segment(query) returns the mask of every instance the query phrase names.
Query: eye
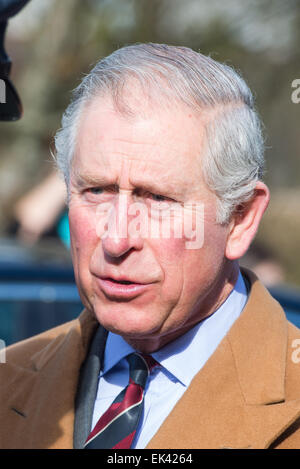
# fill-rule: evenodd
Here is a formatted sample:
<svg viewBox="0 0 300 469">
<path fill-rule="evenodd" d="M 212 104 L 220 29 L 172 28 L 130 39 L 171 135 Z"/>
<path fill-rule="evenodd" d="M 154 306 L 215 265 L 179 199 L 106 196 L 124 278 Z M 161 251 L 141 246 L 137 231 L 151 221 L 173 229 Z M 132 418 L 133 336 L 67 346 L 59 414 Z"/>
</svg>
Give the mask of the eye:
<svg viewBox="0 0 300 469">
<path fill-rule="evenodd" d="M 149 193 L 148 195 L 148 199 L 151 205 L 151 210 L 157 211 L 161 213 L 164 212 L 168 212 L 173 205 L 176 204 L 175 200 L 169 197 L 159 194 Z"/>
<path fill-rule="evenodd" d="M 87 199 L 93 201 L 99 200 L 100 197 L 102 199 L 104 196 L 105 198 L 105 193 L 108 193 L 101 187 L 89 187 L 91 188 L 87 188 L 84 190 L 84 194 Z"/>
<path fill-rule="evenodd" d="M 88 201 L 97 203 L 109 201 L 111 198 L 116 192 L 116 191 L 115 187 L 110 186 L 106 187 L 96 186 L 92 186 L 94 187 L 89 187 L 84 190 L 84 195 L 86 200 Z"/>
<path fill-rule="evenodd" d="M 152 194 L 152 193 L 149 195 L 152 199 L 153 200 L 157 202 L 167 202 L 173 200 L 169 198 L 162 195 L 156 194 Z"/>
<path fill-rule="evenodd" d="M 93 188 L 88 188 L 90 189 L 86 190 L 92 194 L 98 195 L 103 193 L 104 192 L 103 188 L 99 187 L 91 187 Z"/>
</svg>

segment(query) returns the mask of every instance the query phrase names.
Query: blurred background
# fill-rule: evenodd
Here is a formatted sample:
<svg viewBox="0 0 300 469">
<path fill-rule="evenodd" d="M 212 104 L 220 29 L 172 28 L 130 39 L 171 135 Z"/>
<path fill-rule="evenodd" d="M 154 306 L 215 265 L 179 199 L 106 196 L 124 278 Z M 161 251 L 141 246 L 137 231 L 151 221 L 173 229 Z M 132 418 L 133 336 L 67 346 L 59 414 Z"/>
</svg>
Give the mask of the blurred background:
<svg viewBox="0 0 300 469">
<path fill-rule="evenodd" d="M 124 45 L 139 42 L 159 42 L 188 46 L 234 67 L 243 75 L 256 97 L 257 108 L 265 125 L 267 169 L 265 179 L 271 190 L 271 202 L 254 243 L 241 264 L 253 269 L 284 306 L 291 320 L 300 325 L 300 257 L 299 253 L 300 229 L 300 104 L 292 101 L 292 82 L 300 77 L 300 2 L 296 0 L 227 0 L 223 2 L 215 0 L 41 0 L 30 0 L 28 4 L 9 21 L 5 42 L 7 52 L 13 62 L 11 78 L 20 95 L 24 110 L 23 118 L 14 122 L 0 122 L 0 338 L 9 344 L 76 316 L 82 309 L 74 281 L 68 245 L 68 229 L 63 182 L 55 175 L 52 155 L 54 134 L 60 126 L 61 116 L 70 99 L 70 91 L 76 87 L 81 79 L 99 59 Z"/>
</svg>

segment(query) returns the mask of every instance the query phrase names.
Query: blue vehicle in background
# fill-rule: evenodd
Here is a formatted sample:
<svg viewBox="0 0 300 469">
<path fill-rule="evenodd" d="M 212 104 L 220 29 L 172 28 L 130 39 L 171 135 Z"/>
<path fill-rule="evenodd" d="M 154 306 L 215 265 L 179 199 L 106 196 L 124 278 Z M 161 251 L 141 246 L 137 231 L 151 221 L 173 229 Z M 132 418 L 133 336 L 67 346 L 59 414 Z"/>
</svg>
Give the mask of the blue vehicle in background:
<svg viewBox="0 0 300 469">
<path fill-rule="evenodd" d="M 7 346 L 77 317 L 83 308 L 75 283 L 73 269 L 69 252 L 64 246 L 56 241 L 42 244 L 44 245 L 25 248 L 11 240 L 0 240 L 0 338 Z"/>
</svg>

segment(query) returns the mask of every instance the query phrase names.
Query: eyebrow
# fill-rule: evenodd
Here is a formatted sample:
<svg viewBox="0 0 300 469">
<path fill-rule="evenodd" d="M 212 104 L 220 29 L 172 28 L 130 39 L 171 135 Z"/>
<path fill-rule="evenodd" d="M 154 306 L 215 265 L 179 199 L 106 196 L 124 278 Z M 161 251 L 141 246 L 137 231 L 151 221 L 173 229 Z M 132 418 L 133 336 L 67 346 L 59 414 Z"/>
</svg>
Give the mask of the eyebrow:
<svg viewBox="0 0 300 469">
<path fill-rule="evenodd" d="M 95 176 L 91 174 L 85 174 L 87 173 L 81 174 L 76 172 L 75 174 L 74 172 L 74 184 L 78 187 L 83 187 L 89 185 L 95 186 L 96 185 L 103 186 L 112 184 L 112 181 L 110 181 L 104 176 Z"/>
</svg>

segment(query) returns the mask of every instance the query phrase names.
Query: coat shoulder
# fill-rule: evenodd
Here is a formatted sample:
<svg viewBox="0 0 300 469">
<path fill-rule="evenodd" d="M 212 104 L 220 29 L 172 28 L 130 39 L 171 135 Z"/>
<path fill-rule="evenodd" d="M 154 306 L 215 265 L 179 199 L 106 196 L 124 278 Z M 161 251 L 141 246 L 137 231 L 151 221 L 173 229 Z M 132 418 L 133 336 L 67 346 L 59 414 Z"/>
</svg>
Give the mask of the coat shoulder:
<svg viewBox="0 0 300 469">
<path fill-rule="evenodd" d="M 71 329 L 75 326 L 79 319 L 75 319 L 68 322 L 24 340 L 18 342 L 7 347 L 5 351 L 5 363 L 22 367 L 26 367 L 30 364 L 32 357 L 43 350 L 53 346 L 53 345 L 58 346 L 63 340 Z"/>
</svg>

